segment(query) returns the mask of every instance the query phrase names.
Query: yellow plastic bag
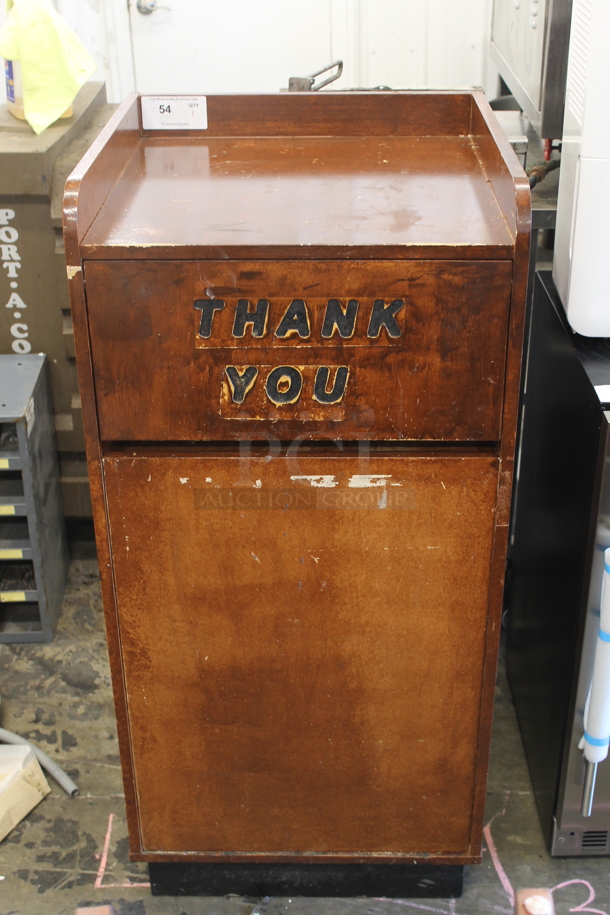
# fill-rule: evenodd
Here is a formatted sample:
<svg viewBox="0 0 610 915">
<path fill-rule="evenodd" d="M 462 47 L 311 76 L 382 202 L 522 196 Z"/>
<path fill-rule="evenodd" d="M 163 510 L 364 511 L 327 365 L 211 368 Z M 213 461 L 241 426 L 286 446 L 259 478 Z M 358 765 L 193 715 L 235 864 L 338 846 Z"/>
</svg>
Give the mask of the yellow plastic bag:
<svg viewBox="0 0 610 915">
<path fill-rule="evenodd" d="M 56 11 L 49 0 L 8 0 L 9 14 L 6 21 L 0 30 L 0 54 L 9 61 L 19 61 L 22 79 L 24 116 L 37 135 L 55 121 L 68 109 L 80 88 L 96 69 L 96 64 L 73 31 Z"/>
</svg>

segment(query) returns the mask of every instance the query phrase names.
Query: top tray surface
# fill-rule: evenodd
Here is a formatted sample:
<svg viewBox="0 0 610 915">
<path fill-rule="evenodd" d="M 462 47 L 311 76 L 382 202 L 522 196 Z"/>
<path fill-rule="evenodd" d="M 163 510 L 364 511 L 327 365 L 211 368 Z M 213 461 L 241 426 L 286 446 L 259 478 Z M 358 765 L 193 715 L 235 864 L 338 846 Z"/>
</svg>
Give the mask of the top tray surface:
<svg viewBox="0 0 610 915">
<path fill-rule="evenodd" d="M 19 421 L 25 414 L 45 359 L 45 355 L 37 354 L 0 356 L 0 422 Z"/>
<path fill-rule="evenodd" d="M 403 137 L 238 137 L 142 137 L 120 178 L 83 239 L 84 248 L 198 247 L 317 246 L 512 246 L 514 242 L 470 136 Z"/>
</svg>

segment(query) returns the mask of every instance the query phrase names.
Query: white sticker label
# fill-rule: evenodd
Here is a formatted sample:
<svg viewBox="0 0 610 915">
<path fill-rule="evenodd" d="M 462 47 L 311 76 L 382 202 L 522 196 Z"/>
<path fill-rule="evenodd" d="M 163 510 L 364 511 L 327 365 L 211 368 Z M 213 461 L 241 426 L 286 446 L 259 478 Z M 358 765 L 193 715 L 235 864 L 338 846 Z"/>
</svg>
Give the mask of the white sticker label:
<svg viewBox="0 0 610 915">
<path fill-rule="evenodd" d="M 161 129 L 174 130 L 188 130 L 207 129 L 207 104 L 205 96 L 196 96 L 192 97 L 182 96 L 141 96 L 143 126 L 144 130 L 157 130 Z"/>
</svg>

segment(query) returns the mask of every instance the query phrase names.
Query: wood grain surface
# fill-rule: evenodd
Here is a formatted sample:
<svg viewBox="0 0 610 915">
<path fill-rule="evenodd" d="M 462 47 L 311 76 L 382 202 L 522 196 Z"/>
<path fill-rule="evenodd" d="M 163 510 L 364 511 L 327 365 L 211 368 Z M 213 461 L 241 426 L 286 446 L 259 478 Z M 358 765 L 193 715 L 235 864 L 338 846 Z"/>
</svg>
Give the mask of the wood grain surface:
<svg viewBox="0 0 610 915">
<path fill-rule="evenodd" d="M 113 257 L 118 252 L 145 247 L 149 258 L 154 255 L 150 248 L 170 248 L 180 252 L 197 247 L 197 256 L 219 249 L 222 256 L 242 256 L 246 246 L 252 258 L 265 249 L 350 247 L 363 249 L 369 246 L 402 248 L 404 258 L 413 244 L 433 250 L 439 246 L 488 251 L 505 251 L 514 241 L 470 136 L 440 137 L 273 138 L 143 139 L 130 159 L 121 180 L 94 221 L 83 242 L 89 256 Z"/>
<path fill-rule="evenodd" d="M 372 457 L 365 463 L 357 457 L 309 455 L 240 458 L 237 450 L 217 456 L 150 456 L 135 449 L 133 454 L 104 459 L 121 641 L 143 851 L 206 854 L 238 852 L 253 856 L 414 855 L 469 852 L 494 511 L 498 464 L 491 455 Z"/>
<path fill-rule="evenodd" d="M 471 131 L 474 93 L 454 91 L 406 91 L 393 92 L 353 91 L 344 92 L 274 93 L 255 95 L 207 95 L 208 128 L 204 135 L 215 137 L 236 137 L 365 136 L 453 136 L 468 135 Z M 201 136 L 201 131 L 151 131 L 141 132 L 146 136 Z"/>
<path fill-rule="evenodd" d="M 73 269 L 80 267 L 79 249 L 83 238 L 108 196 L 114 189 L 117 179 L 136 149 L 140 139 L 138 107 L 138 97 L 132 93 L 127 97 L 95 139 L 78 165 L 67 179 L 64 196 L 63 217 L 66 258 L 69 280 Z"/>
<path fill-rule="evenodd" d="M 209 98 L 206 132 L 142 132 L 138 97 L 128 98 L 67 183 L 65 214 L 66 253 L 132 856 L 135 860 L 392 862 L 408 860 L 458 864 L 479 861 L 514 459 L 530 225 L 529 184 L 481 93 L 329 93 Z M 246 320 L 267 301 L 265 325 Z"/>
<path fill-rule="evenodd" d="M 215 263 L 153 262 L 87 262 L 85 272 L 100 434 L 105 440 L 222 440 L 270 434 L 287 439 L 300 434 L 378 439 L 497 440 L 500 436 L 512 262 L 357 262 L 338 268 L 334 262 Z M 330 367 L 347 366 L 350 374 L 339 410 L 332 404 L 322 408 L 314 399 L 313 379 L 305 375 L 298 399 L 280 406 L 265 395 L 265 382 L 274 366 Z M 251 327 L 242 339 L 232 336 L 238 299 L 246 299 L 254 309 L 260 299 L 270 299 L 271 320 L 263 338 L 253 339 Z M 338 296 L 345 309 L 350 298 L 359 301 L 359 311 L 352 338 L 321 336 L 327 301 Z M 260 375 L 241 405 L 226 403 L 227 366 L 256 366 Z M 309 310 L 310 334 L 304 338 L 295 334 L 279 339 L 273 330 L 293 300 L 301 299 Z M 383 326 L 376 337 L 368 337 L 374 302 L 401 302 L 392 337 Z M 213 298 L 218 302 L 209 338 L 198 337 L 204 301 Z"/>
</svg>

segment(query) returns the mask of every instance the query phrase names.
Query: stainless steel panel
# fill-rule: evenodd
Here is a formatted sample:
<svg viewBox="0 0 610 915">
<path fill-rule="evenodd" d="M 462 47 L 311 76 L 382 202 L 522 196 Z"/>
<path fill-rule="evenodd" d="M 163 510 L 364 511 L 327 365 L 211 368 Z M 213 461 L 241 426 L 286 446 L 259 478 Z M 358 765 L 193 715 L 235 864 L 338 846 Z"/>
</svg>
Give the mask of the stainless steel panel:
<svg viewBox="0 0 610 915">
<path fill-rule="evenodd" d="M 560 138 L 562 134 L 572 0 L 494 0 L 490 54 L 492 60 L 539 135 L 546 138 Z"/>
</svg>

